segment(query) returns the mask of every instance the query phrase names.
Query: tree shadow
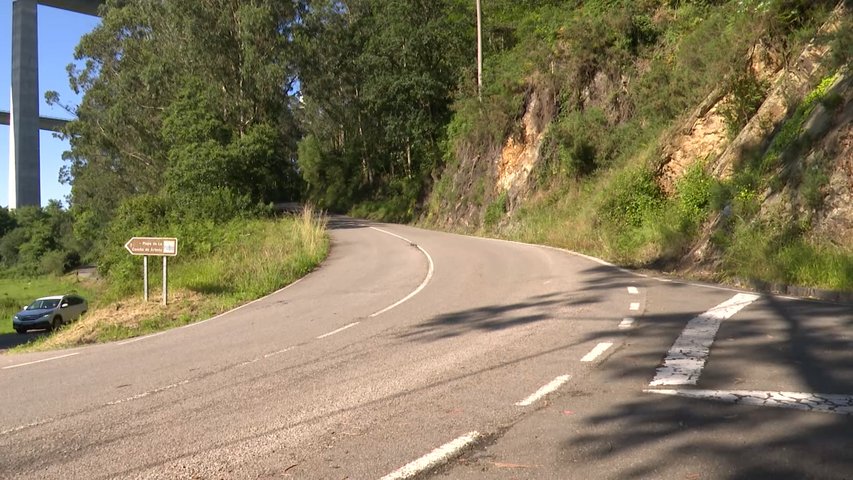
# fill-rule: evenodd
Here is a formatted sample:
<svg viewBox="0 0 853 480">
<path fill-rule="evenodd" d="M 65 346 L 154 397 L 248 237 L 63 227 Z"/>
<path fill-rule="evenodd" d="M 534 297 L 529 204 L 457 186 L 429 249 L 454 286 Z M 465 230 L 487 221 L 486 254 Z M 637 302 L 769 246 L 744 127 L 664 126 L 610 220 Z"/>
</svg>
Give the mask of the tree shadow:
<svg viewBox="0 0 853 480">
<path fill-rule="evenodd" d="M 559 293 L 554 294 L 538 295 L 523 301 L 512 303 L 486 306 L 442 314 L 412 327 L 404 333 L 399 334 L 396 338 L 428 342 L 433 342 L 464 335 L 471 332 L 492 332 L 555 318 L 552 309 L 563 307 L 575 307 L 597 303 L 600 297 L 587 295 L 583 296 Z"/>
<path fill-rule="evenodd" d="M 779 408 L 757 407 L 641 392 L 687 322 L 701 311 L 642 316 L 639 326 L 626 335 L 631 347 L 600 365 L 595 374 L 603 376 L 602 384 L 621 386 L 623 395 L 613 397 L 605 407 L 593 409 L 589 418 L 578 417 L 580 433 L 566 434 L 560 445 L 561 466 L 568 471 L 579 464 L 603 466 L 619 470 L 602 474 L 602 478 L 660 478 L 689 470 L 688 478 L 758 479 L 853 478 L 853 416 Z M 722 324 L 698 385 L 684 389 L 752 390 L 757 388 L 740 378 L 746 371 L 759 377 L 765 386 L 775 384 L 772 375 L 784 372 L 787 384 L 804 385 L 804 392 L 853 395 L 853 342 L 846 332 L 853 323 L 853 305 L 782 299 L 767 295 Z M 587 341 L 617 333 L 616 329 L 592 334 Z M 680 289 L 688 285 L 672 283 L 666 286 Z M 596 284 L 584 288 L 596 290 Z"/>
<path fill-rule="evenodd" d="M 40 330 L 32 331 L 32 330 L 24 334 L 8 333 L 0 334 L 0 352 L 6 351 L 15 347 L 26 344 L 50 333 L 48 330 Z"/>
</svg>

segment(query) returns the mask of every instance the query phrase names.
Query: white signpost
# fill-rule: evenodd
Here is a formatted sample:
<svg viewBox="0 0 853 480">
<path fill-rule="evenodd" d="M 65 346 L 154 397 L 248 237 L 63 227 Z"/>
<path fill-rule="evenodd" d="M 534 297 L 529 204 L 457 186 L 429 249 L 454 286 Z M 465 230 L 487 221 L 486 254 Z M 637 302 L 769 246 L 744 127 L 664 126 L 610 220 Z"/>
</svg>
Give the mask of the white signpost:
<svg viewBox="0 0 853 480">
<path fill-rule="evenodd" d="M 162 276 L 163 281 L 162 292 L 162 304 L 167 305 L 167 258 L 170 256 L 176 256 L 178 242 L 177 238 L 150 237 L 133 237 L 125 244 L 125 248 L 133 255 L 143 256 L 143 272 L 144 300 L 148 302 L 148 255 L 162 256 L 163 260 L 162 265 L 163 269 Z"/>
</svg>

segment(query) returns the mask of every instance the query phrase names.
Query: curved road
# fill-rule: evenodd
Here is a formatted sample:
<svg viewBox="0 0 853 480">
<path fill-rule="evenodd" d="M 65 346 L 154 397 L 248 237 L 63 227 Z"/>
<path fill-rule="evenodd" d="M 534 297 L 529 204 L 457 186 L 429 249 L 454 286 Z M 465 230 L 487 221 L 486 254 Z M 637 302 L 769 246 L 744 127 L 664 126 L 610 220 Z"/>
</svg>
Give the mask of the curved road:
<svg viewBox="0 0 853 480">
<path fill-rule="evenodd" d="M 686 447 L 731 438 L 735 430 L 769 451 L 789 434 L 792 422 L 816 430 L 845 454 L 794 470 L 827 478 L 849 472 L 849 415 L 765 408 L 645 392 L 666 371 L 668 354 L 689 320 L 733 298 L 738 291 L 672 283 L 638 276 L 587 258 L 548 248 L 337 218 L 332 221 L 333 252 L 320 269 L 280 292 L 213 319 L 149 337 L 64 351 L 0 357 L 0 478 L 163 478 L 403 478 L 423 471 L 451 478 L 736 478 L 739 448 L 686 462 L 668 456 Z M 750 297 L 722 322 L 715 354 L 702 376 L 711 388 L 853 394 L 853 360 L 846 350 L 815 349 L 816 342 L 841 341 L 853 346 L 849 331 L 853 318 L 849 307 Z M 680 432 L 696 404 L 712 411 L 700 417 L 729 419 L 707 431 Z M 779 476 L 768 464 L 751 465 L 752 478 Z M 820 324 L 820 339 L 802 332 L 801 320 Z M 799 339 L 802 348 L 772 353 L 785 340 Z M 776 425 L 757 430 L 753 422 L 768 414 Z M 694 472 L 721 472 L 720 476 L 690 477 Z M 820 377 L 816 372 L 829 365 L 834 370 Z M 738 417 L 751 422 L 739 429 Z"/>
</svg>

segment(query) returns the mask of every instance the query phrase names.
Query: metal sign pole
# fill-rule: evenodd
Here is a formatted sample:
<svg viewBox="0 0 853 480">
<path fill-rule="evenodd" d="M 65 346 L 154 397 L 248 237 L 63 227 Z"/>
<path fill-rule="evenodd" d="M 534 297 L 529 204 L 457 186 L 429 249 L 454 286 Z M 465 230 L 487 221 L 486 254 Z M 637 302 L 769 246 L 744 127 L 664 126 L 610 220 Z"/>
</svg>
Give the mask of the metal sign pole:
<svg viewBox="0 0 853 480">
<path fill-rule="evenodd" d="M 162 303 L 164 306 L 167 305 L 167 257 L 163 256 L 163 275 L 162 282 L 163 280 L 162 293 Z"/>
<path fill-rule="evenodd" d="M 149 293 L 148 284 L 149 286 L 148 277 L 148 255 L 143 256 L 143 269 L 144 297 L 144 301 L 148 303 L 149 297 Z"/>
</svg>

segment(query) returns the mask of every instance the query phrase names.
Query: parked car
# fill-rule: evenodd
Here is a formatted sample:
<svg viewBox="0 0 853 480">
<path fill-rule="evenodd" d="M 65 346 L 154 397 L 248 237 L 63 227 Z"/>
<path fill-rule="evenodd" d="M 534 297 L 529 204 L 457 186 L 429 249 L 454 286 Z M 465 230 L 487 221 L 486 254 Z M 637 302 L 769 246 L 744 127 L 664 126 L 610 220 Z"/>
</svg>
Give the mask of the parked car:
<svg viewBox="0 0 853 480">
<path fill-rule="evenodd" d="M 16 332 L 21 334 L 25 333 L 30 329 L 42 329 L 55 330 L 64 324 L 76 320 L 87 311 L 88 305 L 85 299 L 77 295 L 70 294 L 61 296 L 50 296 L 37 299 L 13 316 L 13 326 Z"/>
</svg>

